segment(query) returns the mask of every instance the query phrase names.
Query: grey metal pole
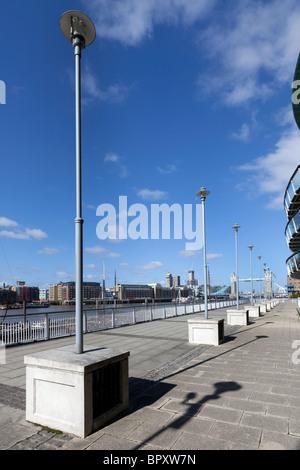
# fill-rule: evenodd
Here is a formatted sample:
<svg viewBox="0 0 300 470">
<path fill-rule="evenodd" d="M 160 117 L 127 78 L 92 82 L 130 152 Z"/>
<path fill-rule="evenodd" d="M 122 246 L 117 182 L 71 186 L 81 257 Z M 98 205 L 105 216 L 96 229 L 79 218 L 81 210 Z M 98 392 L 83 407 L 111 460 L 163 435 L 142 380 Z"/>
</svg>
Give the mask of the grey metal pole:
<svg viewBox="0 0 300 470">
<path fill-rule="evenodd" d="M 259 280 L 260 296 L 260 303 L 262 299 L 261 292 L 261 260 L 262 256 L 260 255 L 258 256 L 259 262 Z"/>
<path fill-rule="evenodd" d="M 251 287 L 251 305 L 253 305 L 253 287 L 252 270 L 252 251 L 253 245 L 251 245 L 249 246 L 250 252 L 250 271 Z"/>
<path fill-rule="evenodd" d="M 236 280 L 237 298 L 237 311 L 239 308 L 239 282 L 238 265 L 238 230 L 235 231 L 236 247 Z"/>
<path fill-rule="evenodd" d="M 207 294 L 207 271 L 206 250 L 206 243 L 205 222 L 205 197 L 202 197 L 202 211 L 203 231 L 203 248 L 204 268 L 204 287 L 205 307 L 205 319 L 209 318 L 208 317 L 208 313 Z"/>
<path fill-rule="evenodd" d="M 239 308 L 239 284 L 238 265 L 238 229 L 241 227 L 237 224 L 236 223 L 233 227 L 233 228 L 235 231 L 235 236 L 236 254 L 236 280 L 237 298 L 237 311 Z"/>
<path fill-rule="evenodd" d="M 81 50 L 92 43 L 95 39 L 96 35 L 96 30 L 91 20 L 84 14 L 78 11 L 67 11 L 60 17 L 60 29 L 65 38 L 73 44 L 75 56 L 75 87 L 76 123 L 76 207 L 75 230 L 75 284 L 76 306 L 76 353 L 80 354 L 83 353 L 83 259 L 83 230 L 82 207 L 81 170 Z"/>
<path fill-rule="evenodd" d="M 76 98 L 76 208 L 75 231 L 75 284 L 76 306 L 76 353 L 79 354 L 83 353 L 83 278 L 83 230 L 82 207 L 81 167 L 81 50 L 84 45 L 82 41 L 78 36 L 73 41 L 75 56 L 75 68 L 76 88 L 75 92 Z"/>
</svg>

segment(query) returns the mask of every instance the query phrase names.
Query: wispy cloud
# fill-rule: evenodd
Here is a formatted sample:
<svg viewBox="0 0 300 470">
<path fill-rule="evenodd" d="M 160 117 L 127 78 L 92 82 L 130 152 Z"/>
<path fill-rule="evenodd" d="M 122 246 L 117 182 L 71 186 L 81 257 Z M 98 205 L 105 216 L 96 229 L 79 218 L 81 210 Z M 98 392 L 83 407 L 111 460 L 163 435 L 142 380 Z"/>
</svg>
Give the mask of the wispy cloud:
<svg viewBox="0 0 300 470">
<path fill-rule="evenodd" d="M 123 160 L 125 159 L 119 155 L 115 153 L 108 153 L 104 158 L 104 163 L 107 164 L 113 164 L 110 167 L 111 170 L 117 173 L 120 178 L 126 178 L 129 174 L 128 167 L 124 164 Z"/>
<path fill-rule="evenodd" d="M 251 162 L 245 164 L 238 167 L 239 170 L 247 174 L 247 178 L 238 185 L 238 189 L 247 191 L 251 196 L 255 197 L 259 194 L 268 196 L 266 203 L 266 208 L 271 209 L 278 209 L 283 210 L 283 198 L 286 187 L 291 175 L 299 164 L 300 132 L 294 125 L 292 129 L 286 130 L 279 139 L 275 146 L 274 151 L 255 159 Z"/>
<path fill-rule="evenodd" d="M 12 220 L 5 217 L 0 217 L 0 226 L 5 227 L 17 227 L 18 225 L 18 223 Z"/>
<path fill-rule="evenodd" d="M 175 25 L 179 24 L 190 25 L 202 18 L 209 12 L 215 3 L 215 0 L 188 1 L 184 0 L 113 0 L 83 0 L 86 7 L 90 11 L 96 26 L 99 37 L 103 37 L 107 39 L 116 40 L 127 45 L 136 45 L 146 38 L 151 36 L 156 25 L 165 24 Z"/>
<path fill-rule="evenodd" d="M 248 124 L 244 123 L 238 132 L 233 132 L 231 136 L 232 139 L 241 141 L 243 142 L 247 142 L 249 139 L 250 133 L 250 129 Z"/>
<path fill-rule="evenodd" d="M 136 266 L 134 267 L 140 269 L 145 270 L 149 270 L 156 269 L 163 266 L 163 264 L 161 262 L 157 261 L 152 261 L 144 265 L 140 266 Z"/>
<path fill-rule="evenodd" d="M 47 237 L 46 233 L 39 229 L 31 229 L 27 228 L 24 230 L 18 230 L 12 231 L 4 230 L 0 231 L 0 236 L 2 237 L 14 239 L 20 239 L 25 240 L 34 239 L 39 240 L 43 239 Z"/>
<path fill-rule="evenodd" d="M 160 190 L 150 190 L 146 188 L 145 189 L 141 189 L 137 191 L 137 195 L 143 199 L 144 200 L 158 200 L 165 199 L 167 195 L 167 192 Z"/>
<path fill-rule="evenodd" d="M 88 103 L 95 99 L 101 101 L 112 103 L 122 103 L 127 97 L 131 90 L 135 88 L 135 84 L 128 86 L 121 84 L 121 83 L 108 86 L 106 89 L 102 89 L 99 83 L 99 79 L 97 78 L 89 65 L 85 64 L 85 66 L 82 74 L 83 76 L 82 84 L 83 92 L 83 102 Z"/>
<path fill-rule="evenodd" d="M 199 30 L 198 44 L 200 49 L 207 60 L 207 72 L 200 75 L 197 84 L 201 96 L 208 94 L 216 97 L 225 104 L 231 106 L 237 106 L 242 105 L 251 100 L 265 100 L 276 93 L 279 86 L 291 82 L 296 60 L 299 52 L 300 30 L 298 26 L 300 22 L 300 6 L 298 0 L 287 0 L 283 2 L 279 0 L 252 2 L 248 0 L 235 1 L 228 0 L 225 10 L 221 4 L 215 8 L 209 27 L 204 30 Z"/>
<path fill-rule="evenodd" d="M 166 168 L 162 168 L 159 166 L 157 167 L 157 171 L 162 174 L 169 174 L 173 173 L 178 172 L 178 171 L 177 167 L 173 164 L 170 164 L 165 167 Z"/>
<path fill-rule="evenodd" d="M 121 256 L 121 254 L 120 253 L 112 252 L 109 251 L 103 247 L 99 246 L 95 246 L 93 247 L 86 247 L 85 250 L 88 254 L 98 256 L 104 256 L 112 258 L 116 258 Z"/>
<path fill-rule="evenodd" d="M 60 250 L 56 248 L 52 247 L 46 247 L 36 252 L 39 254 L 40 254 L 44 255 L 43 254 L 52 256 L 60 252 Z"/>
</svg>

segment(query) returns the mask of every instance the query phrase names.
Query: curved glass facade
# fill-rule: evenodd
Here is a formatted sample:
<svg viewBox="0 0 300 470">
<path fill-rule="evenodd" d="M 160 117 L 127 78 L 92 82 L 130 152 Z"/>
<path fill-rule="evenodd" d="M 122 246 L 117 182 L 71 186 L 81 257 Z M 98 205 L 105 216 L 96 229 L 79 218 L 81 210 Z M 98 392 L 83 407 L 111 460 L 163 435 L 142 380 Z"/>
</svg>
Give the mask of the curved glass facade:
<svg viewBox="0 0 300 470">
<path fill-rule="evenodd" d="M 288 273 L 291 277 L 300 278 L 300 164 L 296 169 L 291 178 L 285 192 L 284 199 L 284 207 L 288 220 L 285 231 L 286 240 L 289 248 L 293 253 L 286 261 Z"/>
</svg>

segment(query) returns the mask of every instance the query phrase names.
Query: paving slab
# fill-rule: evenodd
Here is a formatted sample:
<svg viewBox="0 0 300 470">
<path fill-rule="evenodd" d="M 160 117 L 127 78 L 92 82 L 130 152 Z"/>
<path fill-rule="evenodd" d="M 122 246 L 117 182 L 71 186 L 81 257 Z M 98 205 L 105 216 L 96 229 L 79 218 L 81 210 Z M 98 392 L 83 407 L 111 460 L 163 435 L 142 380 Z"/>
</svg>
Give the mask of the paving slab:
<svg viewBox="0 0 300 470">
<path fill-rule="evenodd" d="M 192 315 L 177 317 L 84 335 L 84 342 L 92 347 L 128 348 L 131 352 L 129 368 L 130 384 L 130 406 L 128 410 L 98 431 L 83 439 L 37 426 L 25 421 L 25 375 L 24 356 L 37 352 L 74 344 L 74 337 L 63 338 L 6 348 L 5 354 L 6 364 L 0 363 L 0 449 L 70 450 L 159 451 L 235 450 L 262 449 L 300 450 L 300 404 L 299 400 L 300 380 L 300 364 L 294 361 L 296 351 L 291 344 L 300 338 L 300 322 L 296 313 L 296 303 L 284 302 L 258 318 L 252 319 L 250 325 L 233 327 L 225 324 L 225 342 L 218 346 L 199 345 L 194 347 L 188 343 L 188 332 L 187 321 Z M 226 319 L 226 309 L 209 311 L 209 316 Z"/>
</svg>

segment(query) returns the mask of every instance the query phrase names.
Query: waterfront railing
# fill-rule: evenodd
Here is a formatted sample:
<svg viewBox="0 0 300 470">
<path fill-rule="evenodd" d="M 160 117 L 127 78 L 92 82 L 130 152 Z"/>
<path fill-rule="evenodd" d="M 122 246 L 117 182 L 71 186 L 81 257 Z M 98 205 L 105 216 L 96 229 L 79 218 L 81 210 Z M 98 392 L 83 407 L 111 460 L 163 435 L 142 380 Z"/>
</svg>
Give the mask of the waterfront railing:
<svg viewBox="0 0 300 470">
<path fill-rule="evenodd" d="M 108 306 L 95 309 L 93 308 L 86 308 L 83 312 L 83 331 L 86 333 L 104 330 L 146 322 L 190 314 L 203 312 L 206 309 L 204 303 L 198 303 L 175 303 L 150 305 L 112 306 Z M 75 310 L 70 311 L 52 312 L 40 314 L 28 313 L 21 315 L 0 316 L 0 344 L 5 345 L 14 345 L 38 341 L 48 340 L 65 336 L 75 335 L 76 331 Z M 224 300 L 208 302 L 208 310 L 224 308 L 236 305 L 236 300 Z M 242 304 L 249 303 L 249 299 L 240 299 L 238 303 Z"/>
</svg>

